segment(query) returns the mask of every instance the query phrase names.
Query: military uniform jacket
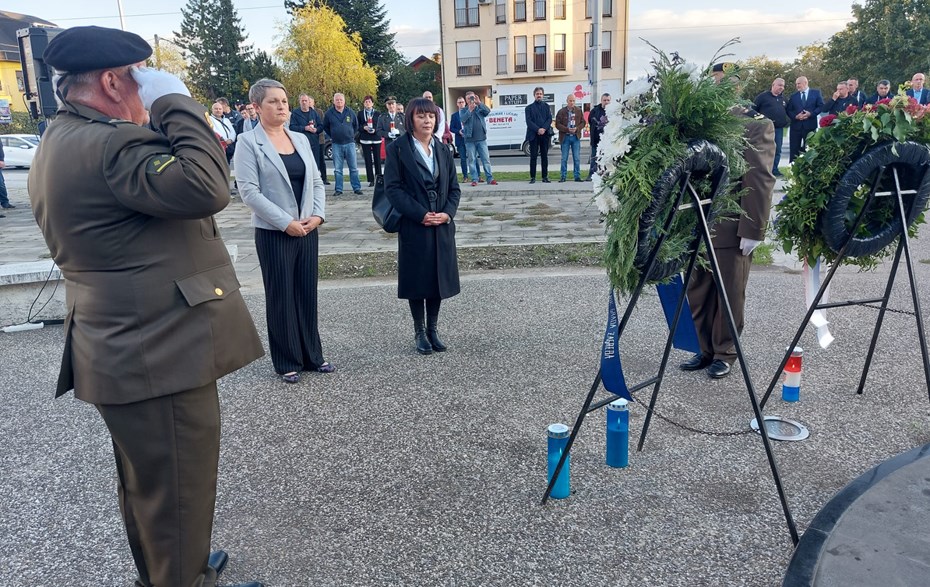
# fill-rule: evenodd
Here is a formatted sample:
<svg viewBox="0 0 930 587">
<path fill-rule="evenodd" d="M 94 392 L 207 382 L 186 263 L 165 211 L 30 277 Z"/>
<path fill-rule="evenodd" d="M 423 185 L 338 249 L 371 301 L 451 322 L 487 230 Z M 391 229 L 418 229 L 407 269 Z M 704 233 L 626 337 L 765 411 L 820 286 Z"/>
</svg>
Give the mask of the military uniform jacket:
<svg viewBox="0 0 930 587">
<path fill-rule="evenodd" d="M 229 174 L 225 156 L 214 136 L 203 107 L 190 98 L 175 94 L 156 99 L 151 110 L 152 129 L 106 116 L 81 104 L 60 110 L 43 137 L 29 175 L 28 187 L 34 213 L 53 257 L 65 278 L 68 314 L 65 324 L 65 346 L 56 395 L 74 389 L 77 398 L 97 404 L 126 404 L 203 386 L 263 355 L 263 351 L 251 317 L 240 294 L 238 280 L 213 216 L 229 203 Z"/>
<path fill-rule="evenodd" d="M 715 248 L 739 247 L 741 238 L 763 241 L 768 223 L 775 180 L 771 170 L 774 162 L 775 147 L 774 140 L 774 127 L 772 121 L 751 110 L 740 108 L 733 111 L 736 116 L 740 117 L 744 127 L 744 136 L 749 144 L 742 154 L 749 168 L 745 175 L 741 178 L 737 187 L 737 192 L 745 190 L 739 202 L 744 213 L 737 219 L 723 219 L 715 224 L 713 242 Z"/>
</svg>

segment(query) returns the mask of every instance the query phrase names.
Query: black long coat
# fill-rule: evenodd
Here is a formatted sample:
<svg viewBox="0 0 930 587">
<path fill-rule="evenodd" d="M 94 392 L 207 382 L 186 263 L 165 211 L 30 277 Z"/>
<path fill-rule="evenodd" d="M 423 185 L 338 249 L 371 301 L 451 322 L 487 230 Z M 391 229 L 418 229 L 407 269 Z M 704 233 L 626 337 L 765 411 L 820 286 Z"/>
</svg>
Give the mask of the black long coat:
<svg viewBox="0 0 930 587">
<path fill-rule="evenodd" d="M 455 239 L 455 223 L 427 227 L 422 224 L 423 217 L 432 209 L 427 194 L 428 190 L 435 190 L 437 198 L 432 211 L 445 213 L 454 218 L 460 199 L 460 190 L 452 156 L 448 149 L 433 138 L 432 150 L 435 155 L 437 175 L 433 177 L 415 149 L 412 134 L 407 133 L 387 147 L 384 174 L 386 194 L 393 207 L 403 215 L 398 237 L 398 297 L 405 299 L 449 298 L 460 292 Z"/>
</svg>

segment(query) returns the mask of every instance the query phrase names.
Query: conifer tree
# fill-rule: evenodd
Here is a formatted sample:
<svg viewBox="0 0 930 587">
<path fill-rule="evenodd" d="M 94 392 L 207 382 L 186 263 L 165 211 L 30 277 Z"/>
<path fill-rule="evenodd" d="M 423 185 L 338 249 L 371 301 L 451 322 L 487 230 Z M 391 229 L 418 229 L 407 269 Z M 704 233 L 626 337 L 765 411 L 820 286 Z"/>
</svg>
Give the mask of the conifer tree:
<svg viewBox="0 0 930 587">
<path fill-rule="evenodd" d="M 198 94 L 211 100 L 221 96 L 227 97 L 231 101 L 244 100 L 249 81 L 244 76 L 251 49 L 246 43 L 246 37 L 239 18 L 231 0 L 188 0 L 186 7 L 182 8 L 182 20 L 180 33 L 175 33 L 177 44 L 183 48 L 184 56 L 189 64 L 188 73 L 191 84 Z"/>
</svg>

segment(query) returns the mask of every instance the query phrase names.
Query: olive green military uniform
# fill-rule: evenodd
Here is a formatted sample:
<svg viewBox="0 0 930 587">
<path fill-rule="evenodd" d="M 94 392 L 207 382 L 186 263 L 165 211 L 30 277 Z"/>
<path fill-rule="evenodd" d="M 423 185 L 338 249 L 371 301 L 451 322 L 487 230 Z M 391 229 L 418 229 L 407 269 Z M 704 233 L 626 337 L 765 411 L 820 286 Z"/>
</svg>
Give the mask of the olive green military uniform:
<svg viewBox="0 0 930 587">
<path fill-rule="evenodd" d="M 773 122 L 751 110 L 740 108 L 733 111 L 744 123 L 744 135 L 750 144 L 742 153 L 750 168 L 741 179 L 737 191 L 746 190 L 739 201 L 744 213 L 739 219 L 721 220 L 714 225 L 713 244 L 720 271 L 720 277 L 726 292 L 737 330 L 742 333 L 744 321 L 745 294 L 753 255 L 744 256 L 740 248 L 740 238 L 763 241 L 768 222 L 775 179 L 772 173 L 775 151 Z M 712 274 L 709 270 L 696 269 L 688 288 L 688 296 L 702 354 L 706 358 L 710 358 L 732 364 L 736 358 L 734 338 L 730 331 L 724 310 L 721 306 L 717 287 Z"/>
<path fill-rule="evenodd" d="M 264 354 L 254 324 L 241 296 L 236 274 L 212 216 L 229 204 L 228 166 L 200 104 L 177 93 L 156 99 L 151 109 L 152 129 L 109 117 L 77 103 L 61 110 L 45 134 L 30 171 L 28 186 L 33 209 L 52 255 L 65 277 L 68 313 L 57 396 L 74 389 L 76 398 L 95 404 L 111 432 L 120 484 L 120 505 L 142 586 L 214 585 L 215 573 L 207 566 L 215 500 L 220 428 L 216 380 Z"/>
</svg>

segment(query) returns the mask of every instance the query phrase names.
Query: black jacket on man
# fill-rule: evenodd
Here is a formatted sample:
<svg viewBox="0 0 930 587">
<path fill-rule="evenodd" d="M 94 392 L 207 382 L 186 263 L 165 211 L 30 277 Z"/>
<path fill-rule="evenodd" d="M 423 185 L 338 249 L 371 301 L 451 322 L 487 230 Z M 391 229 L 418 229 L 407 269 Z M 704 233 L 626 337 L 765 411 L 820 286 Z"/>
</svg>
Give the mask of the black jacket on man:
<svg viewBox="0 0 930 587">
<path fill-rule="evenodd" d="M 532 141 L 538 134 L 539 128 L 544 128 L 548 132 L 552 124 L 552 113 L 548 104 L 540 100 L 532 103 L 525 108 L 525 116 L 527 128 L 525 139 L 527 141 Z"/>
<path fill-rule="evenodd" d="M 766 90 L 758 95 L 754 101 L 755 110 L 772 121 L 775 128 L 783 128 L 788 126 L 790 122 L 787 112 L 787 104 L 783 93 L 777 96 L 773 94 L 770 90 Z"/>
<path fill-rule="evenodd" d="M 856 101 L 852 97 L 848 96 L 847 97 L 835 99 L 835 100 L 831 98 L 825 101 L 822 109 L 822 113 L 829 114 L 838 114 L 845 111 L 850 105 L 856 105 Z"/>
<path fill-rule="evenodd" d="M 877 93 L 874 94 L 867 98 L 864 104 L 875 104 L 881 100 L 894 98 L 895 96 L 894 92 L 889 91 L 885 96 L 881 96 Z"/>
</svg>

